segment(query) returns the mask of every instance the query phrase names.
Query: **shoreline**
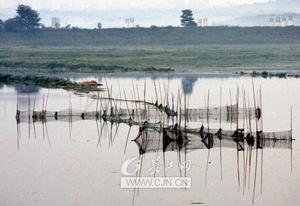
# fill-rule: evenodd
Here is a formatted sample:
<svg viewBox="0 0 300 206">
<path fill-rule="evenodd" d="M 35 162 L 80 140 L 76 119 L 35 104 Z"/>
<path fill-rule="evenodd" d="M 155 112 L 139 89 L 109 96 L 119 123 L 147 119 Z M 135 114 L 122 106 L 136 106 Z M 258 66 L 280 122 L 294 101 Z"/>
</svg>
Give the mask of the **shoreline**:
<svg viewBox="0 0 300 206">
<path fill-rule="evenodd" d="M 49 70 L 41 70 L 31 71 L 33 70 L 24 69 L 0 68 L 0 75 L 8 75 L 24 77 L 24 76 L 37 77 L 50 77 L 67 79 L 76 80 L 76 79 L 89 78 L 103 77 L 130 78 L 134 77 L 137 78 L 142 78 L 146 77 L 151 78 L 167 78 L 192 77 L 190 76 L 201 78 L 230 78 L 251 77 L 274 78 L 300 78 L 300 69 L 290 68 L 292 69 L 265 69 L 261 68 L 251 69 L 250 68 L 244 69 L 234 68 L 226 70 L 226 68 L 220 69 L 181 69 L 177 69 L 173 71 L 166 72 L 162 71 L 135 71 L 130 71 L 98 72 L 71 72 L 67 71 L 63 72 L 52 72 Z"/>
</svg>

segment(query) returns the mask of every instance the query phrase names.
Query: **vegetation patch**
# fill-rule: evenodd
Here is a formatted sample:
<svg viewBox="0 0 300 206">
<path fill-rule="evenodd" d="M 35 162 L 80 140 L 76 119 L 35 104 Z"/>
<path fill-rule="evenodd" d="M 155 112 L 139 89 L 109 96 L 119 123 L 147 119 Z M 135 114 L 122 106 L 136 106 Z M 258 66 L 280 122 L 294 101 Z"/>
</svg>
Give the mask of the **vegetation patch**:
<svg viewBox="0 0 300 206">
<path fill-rule="evenodd" d="M 298 72 L 279 72 L 263 71 L 254 71 L 250 72 L 242 71 L 239 74 L 242 76 L 246 75 L 247 76 L 257 77 L 270 78 L 274 77 L 281 78 L 285 78 L 290 77 L 299 78 L 300 76 Z"/>
<path fill-rule="evenodd" d="M 58 78 L 54 77 L 36 76 L 32 76 L 28 75 L 26 76 L 22 76 L 7 74 L 1 74 L 0 72 L 0 83 L 6 84 L 9 85 L 16 85 L 20 84 L 25 85 L 32 85 L 41 87 L 45 88 L 60 89 L 68 90 L 83 91 L 88 91 L 92 88 L 91 87 L 87 87 L 80 85 L 79 84 L 75 82 L 71 82 L 70 80 L 66 79 Z"/>
<path fill-rule="evenodd" d="M 217 71 L 226 72 L 233 72 L 247 69 L 252 71 L 257 70 L 265 71 L 267 68 L 276 69 L 296 69 L 300 68 L 300 44 L 257 45 L 240 44 L 242 45 L 211 45 L 189 46 L 156 46 L 96 47 L 0 47 L 0 69 L 5 70 L 9 73 L 16 71 L 25 73 L 29 72 L 48 73 L 58 72 L 73 73 L 109 73 L 132 72 L 154 72 L 158 73 L 163 72 L 183 71 L 192 72 L 213 72 Z"/>
<path fill-rule="evenodd" d="M 156 68 L 152 66 L 147 67 L 143 68 L 131 68 L 123 66 L 115 65 L 96 65 L 84 63 L 73 63 L 73 64 L 61 62 L 37 62 L 31 61 L 33 62 L 21 61 L 7 61 L 3 60 L 5 61 L 0 61 L 0 67 L 5 68 L 16 68 L 33 69 L 37 69 L 48 70 L 52 72 L 84 72 L 118 72 L 116 71 L 123 72 L 133 72 L 137 71 L 152 72 L 170 72 L 174 71 L 174 69 L 168 68 Z"/>
</svg>

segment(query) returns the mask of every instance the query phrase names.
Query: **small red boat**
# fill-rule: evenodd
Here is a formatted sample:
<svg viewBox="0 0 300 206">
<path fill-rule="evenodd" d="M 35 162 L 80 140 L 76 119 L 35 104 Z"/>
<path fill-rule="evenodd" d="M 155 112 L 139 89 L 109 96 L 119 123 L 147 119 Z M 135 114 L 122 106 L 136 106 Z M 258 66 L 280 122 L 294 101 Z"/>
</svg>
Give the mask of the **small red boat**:
<svg viewBox="0 0 300 206">
<path fill-rule="evenodd" d="M 93 80 L 89 81 L 86 81 L 78 83 L 80 85 L 88 87 L 94 87 L 101 86 L 104 84 L 100 84 Z"/>
</svg>

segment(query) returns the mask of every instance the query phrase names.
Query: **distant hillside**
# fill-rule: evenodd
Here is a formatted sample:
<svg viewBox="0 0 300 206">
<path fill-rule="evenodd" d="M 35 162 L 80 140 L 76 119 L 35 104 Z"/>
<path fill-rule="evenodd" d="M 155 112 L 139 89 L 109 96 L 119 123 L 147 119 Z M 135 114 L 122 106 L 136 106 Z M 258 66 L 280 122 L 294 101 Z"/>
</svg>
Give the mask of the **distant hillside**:
<svg viewBox="0 0 300 206">
<path fill-rule="evenodd" d="M 112 46 L 157 45 L 190 45 L 213 44 L 278 44 L 282 43 L 287 44 L 300 44 L 300 27 L 247 27 L 243 28 L 239 27 L 217 27 L 195 28 L 182 28 L 172 27 L 156 28 L 113 29 L 91 30 L 41 30 L 30 33 L 16 33 L 0 32 L 0 47 L 11 46 Z"/>
</svg>

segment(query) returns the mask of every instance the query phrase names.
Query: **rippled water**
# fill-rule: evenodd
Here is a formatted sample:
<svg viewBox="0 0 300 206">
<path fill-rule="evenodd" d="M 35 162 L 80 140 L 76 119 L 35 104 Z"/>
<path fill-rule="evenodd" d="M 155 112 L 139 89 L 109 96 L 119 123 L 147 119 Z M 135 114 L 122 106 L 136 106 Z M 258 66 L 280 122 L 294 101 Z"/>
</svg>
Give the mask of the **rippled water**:
<svg viewBox="0 0 300 206">
<path fill-rule="evenodd" d="M 300 146 L 298 141 L 300 133 L 299 123 L 300 103 L 300 79 L 273 79 L 254 78 L 255 92 L 261 88 L 263 102 L 263 131 L 275 131 L 289 130 L 291 123 L 291 106 L 293 113 L 293 139 L 292 148 L 266 148 L 258 151 L 255 194 L 252 204 L 255 175 L 255 151 L 253 149 L 250 176 L 244 173 L 243 152 L 237 152 L 236 148 L 226 147 L 214 147 L 210 149 L 197 149 L 180 155 L 175 151 L 147 153 L 143 155 L 142 176 L 151 176 L 149 169 L 159 155 L 160 171 L 155 175 L 177 176 L 184 175 L 191 178 L 192 182 L 191 188 L 181 189 L 121 189 L 120 180 L 124 175 L 121 171 L 121 166 L 126 160 L 139 157 L 139 150 L 135 142 L 130 141 L 136 138 L 138 131 L 138 127 L 134 126 L 130 129 L 129 125 L 104 123 L 96 120 L 83 120 L 70 122 L 64 121 L 50 121 L 45 123 L 37 122 L 33 124 L 23 123 L 17 124 L 15 117 L 17 102 L 17 89 L 3 85 L 0 90 L 0 103 L 1 107 L 0 116 L 0 205 L 7 205 L 119 205 L 189 205 L 194 204 L 219 205 L 298 205 L 300 198 Z M 237 87 L 244 89 L 246 96 L 252 97 L 252 89 L 251 78 L 203 78 L 196 76 L 170 78 L 155 78 L 158 94 L 164 97 L 164 91 L 167 90 L 176 97 L 179 89 L 187 95 L 188 107 L 205 107 L 205 99 L 209 90 L 211 106 L 218 106 L 220 102 L 220 88 L 222 87 L 222 105 L 230 104 L 230 93 L 235 102 Z M 59 111 L 68 109 L 71 101 L 72 108 L 81 111 L 95 110 L 96 101 L 60 90 L 37 88 L 23 88 L 19 89 L 20 106 L 21 110 L 27 110 L 29 95 L 31 107 L 36 97 L 36 108 L 40 110 L 44 98 L 49 94 L 47 109 L 51 111 Z M 117 97 L 125 90 L 128 99 L 133 99 L 133 84 L 138 90 L 140 99 L 143 99 L 145 78 L 113 77 L 106 77 L 107 83 L 112 89 L 112 96 Z M 146 77 L 146 100 L 155 101 L 156 97 L 153 78 Z M 163 158 L 166 164 L 172 162 L 176 165 L 184 159 L 190 161 L 191 167 L 182 171 L 176 166 L 164 172 Z M 191 127 L 201 127 L 201 121 L 186 123 Z M 224 122 L 222 127 L 229 129 L 237 126 Z M 101 82 L 105 83 L 105 79 L 96 76 L 83 79 L 96 79 Z M 218 129 L 220 123 L 211 121 L 210 127 Z M 20 132 L 19 139 L 16 132 Z"/>
</svg>

